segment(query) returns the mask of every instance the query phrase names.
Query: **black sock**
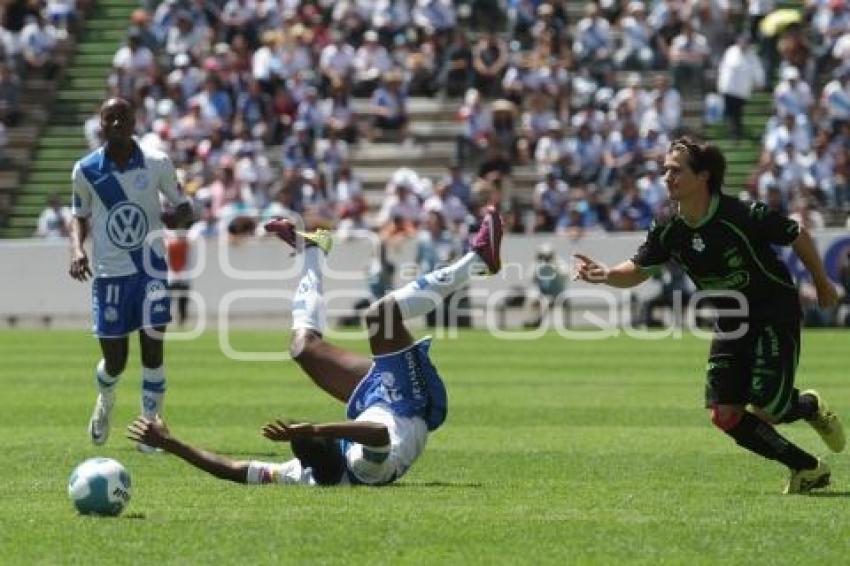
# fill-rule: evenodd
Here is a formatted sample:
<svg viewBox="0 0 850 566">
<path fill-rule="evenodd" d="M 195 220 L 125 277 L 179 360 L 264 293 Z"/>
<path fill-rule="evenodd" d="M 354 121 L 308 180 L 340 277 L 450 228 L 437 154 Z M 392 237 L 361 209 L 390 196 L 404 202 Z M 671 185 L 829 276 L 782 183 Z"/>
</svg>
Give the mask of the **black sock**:
<svg viewBox="0 0 850 566">
<path fill-rule="evenodd" d="M 779 461 L 794 470 L 807 469 L 814 469 L 817 465 L 817 461 L 814 457 L 802 450 L 779 434 L 773 426 L 762 421 L 750 412 L 744 412 L 743 417 L 735 427 L 726 432 L 741 446 L 768 459 Z"/>
<path fill-rule="evenodd" d="M 818 409 L 817 399 L 813 395 L 807 394 L 800 395 L 799 390 L 794 389 L 789 407 L 785 414 L 779 422 L 782 423 L 791 423 L 801 419 L 809 420 L 814 417 Z"/>
</svg>

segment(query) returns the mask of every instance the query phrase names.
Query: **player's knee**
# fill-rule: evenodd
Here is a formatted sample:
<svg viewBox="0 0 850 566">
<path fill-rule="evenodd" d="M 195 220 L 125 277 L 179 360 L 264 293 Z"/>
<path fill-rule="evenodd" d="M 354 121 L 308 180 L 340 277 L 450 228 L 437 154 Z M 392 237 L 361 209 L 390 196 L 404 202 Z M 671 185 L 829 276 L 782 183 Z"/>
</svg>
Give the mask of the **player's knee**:
<svg viewBox="0 0 850 566">
<path fill-rule="evenodd" d="M 352 444 L 345 455 L 348 469 L 352 472 L 357 479 L 367 484 L 378 484 L 387 481 L 390 474 L 389 458 L 391 446 L 387 445 L 386 447 L 368 447 L 358 444 Z"/>
<path fill-rule="evenodd" d="M 711 410 L 711 421 L 716 427 L 725 432 L 729 432 L 736 427 L 743 417 L 743 408 L 733 405 L 723 405 L 713 404 Z"/>
<path fill-rule="evenodd" d="M 163 355 L 162 351 L 154 352 L 145 352 L 143 351 L 141 355 L 141 361 L 143 366 L 149 368 L 160 368 L 163 364 Z"/>
<path fill-rule="evenodd" d="M 391 325 L 392 318 L 398 315 L 398 309 L 396 301 L 391 295 L 387 295 L 370 305 L 366 311 L 365 316 L 367 327 L 371 330 L 378 328 L 382 328 Z"/>
<path fill-rule="evenodd" d="M 115 359 L 111 360 L 107 358 L 104 364 L 104 369 L 109 376 L 117 377 L 123 373 L 126 366 L 126 358 L 120 359 Z"/>
</svg>

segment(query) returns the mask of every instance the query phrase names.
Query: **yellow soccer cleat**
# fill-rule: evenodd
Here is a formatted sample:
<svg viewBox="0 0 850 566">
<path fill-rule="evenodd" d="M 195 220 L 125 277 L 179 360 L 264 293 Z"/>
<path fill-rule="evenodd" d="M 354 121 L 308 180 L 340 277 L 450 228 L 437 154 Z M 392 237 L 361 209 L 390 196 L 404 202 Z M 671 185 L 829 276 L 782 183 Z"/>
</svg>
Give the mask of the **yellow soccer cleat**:
<svg viewBox="0 0 850 566">
<path fill-rule="evenodd" d="M 792 471 L 789 481 L 784 491 L 785 495 L 794 494 L 808 494 L 812 489 L 823 488 L 828 486 L 830 482 L 831 471 L 827 464 L 818 459 L 818 464 L 815 469 Z"/>
<path fill-rule="evenodd" d="M 843 452 L 846 442 L 843 426 L 838 416 L 830 410 L 821 396 L 814 390 L 808 390 L 801 393 L 801 395 L 811 395 L 817 400 L 818 410 L 816 414 L 812 419 L 807 421 L 820 436 L 828 448 L 833 452 Z"/>
<path fill-rule="evenodd" d="M 275 219 L 266 223 L 264 227 L 267 232 L 272 233 L 276 235 L 297 251 L 300 250 L 303 242 L 303 246 L 315 246 L 320 248 L 326 256 L 329 253 L 333 244 L 333 240 L 330 232 L 326 230 L 321 229 L 311 232 L 305 232 L 297 231 L 293 222 L 287 219 Z"/>
<path fill-rule="evenodd" d="M 305 241 L 305 245 L 309 246 L 312 244 L 320 248 L 326 256 L 329 253 L 333 245 L 333 239 L 330 231 L 322 229 L 318 229 L 312 232 L 304 232 L 296 231 L 296 234 L 302 237 Z"/>
</svg>

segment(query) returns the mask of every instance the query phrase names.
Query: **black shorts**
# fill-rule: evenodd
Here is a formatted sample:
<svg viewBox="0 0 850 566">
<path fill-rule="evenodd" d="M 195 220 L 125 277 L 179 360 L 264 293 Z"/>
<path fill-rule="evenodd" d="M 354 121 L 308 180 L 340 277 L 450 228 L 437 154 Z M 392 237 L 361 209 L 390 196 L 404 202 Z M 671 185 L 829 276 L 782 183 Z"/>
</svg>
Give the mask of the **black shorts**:
<svg viewBox="0 0 850 566">
<path fill-rule="evenodd" d="M 761 322 L 751 322 L 748 332 L 741 338 L 733 340 L 723 340 L 715 338 L 712 342 L 707 369 L 706 392 L 706 407 L 716 404 L 746 405 L 751 404 L 778 419 L 784 415 L 793 396 L 795 372 L 799 358 L 800 334 L 800 322 L 765 323 Z"/>
</svg>

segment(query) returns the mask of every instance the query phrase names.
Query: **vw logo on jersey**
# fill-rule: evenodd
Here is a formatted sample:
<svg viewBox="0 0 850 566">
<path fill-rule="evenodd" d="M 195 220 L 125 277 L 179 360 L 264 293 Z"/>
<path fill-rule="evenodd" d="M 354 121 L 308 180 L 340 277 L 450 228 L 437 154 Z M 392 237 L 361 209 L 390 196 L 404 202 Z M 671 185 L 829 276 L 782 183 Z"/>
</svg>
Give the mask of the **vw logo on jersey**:
<svg viewBox="0 0 850 566">
<path fill-rule="evenodd" d="M 133 185 L 134 189 L 139 190 L 143 190 L 148 187 L 149 181 L 148 176 L 146 172 L 142 171 L 134 175 L 133 181 Z"/>
<path fill-rule="evenodd" d="M 106 225 L 106 232 L 111 243 L 122 250 L 132 250 L 141 246 L 148 232 L 148 220 L 143 210 L 139 205 L 129 202 L 121 202 L 110 210 Z"/>
</svg>

